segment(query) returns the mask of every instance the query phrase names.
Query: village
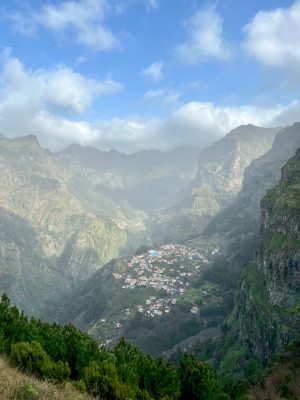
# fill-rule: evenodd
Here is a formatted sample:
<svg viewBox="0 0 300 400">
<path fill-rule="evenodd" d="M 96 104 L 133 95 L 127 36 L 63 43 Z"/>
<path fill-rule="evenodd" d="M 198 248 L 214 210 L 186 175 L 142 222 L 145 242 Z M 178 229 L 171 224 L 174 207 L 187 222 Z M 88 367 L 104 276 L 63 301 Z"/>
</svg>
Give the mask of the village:
<svg viewBox="0 0 300 400">
<path fill-rule="evenodd" d="M 160 247 L 158 250 L 150 250 L 146 253 L 132 257 L 127 263 L 127 267 L 123 273 L 113 273 L 114 278 L 122 284 L 122 289 L 133 290 L 139 288 L 147 288 L 153 290 L 153 295 L 148 297 L 143 303 L 135 305 L 135 309 L 126 308 L 124 311 L 128 317 L 133 312 L 138 312 L 150 317 L 158 317 L 164 314 L 170 313 L 171 309 L 178 301 L 178 297 L 183 295 L 190 286 L 194 278 L 199 275 L 205 264 L 209 264 L 211 256 L 219 252 L 219 248 L 213 248 L 205 249 L 201 252 L 183 245 L 173 244 L 169 244 Z M 190 311 L 193 315 L 199 312 L 197 305 L 193 305 Z M 115 328 L 120 328 L 121 324 L 117 322 Z"/>
</svg>

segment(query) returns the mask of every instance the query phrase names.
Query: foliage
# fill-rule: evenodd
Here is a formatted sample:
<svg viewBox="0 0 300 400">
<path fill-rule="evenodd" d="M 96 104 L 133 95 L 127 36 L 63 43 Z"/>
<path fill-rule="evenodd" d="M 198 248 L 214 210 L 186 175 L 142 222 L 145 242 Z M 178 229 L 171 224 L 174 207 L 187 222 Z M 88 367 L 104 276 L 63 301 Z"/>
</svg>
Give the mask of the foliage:
<svg viewBox="0 0 300 400">
<path fill-rule="evenodd" d="M 41 346 L 39 342 L 34 341 L 30 343 L 26 342 L 22 342 L 12 345 L 11 354 L 11 360 L 14 365 L 30 373 L 32 373 L 51 379 L 58 382 L 62 382 L 68 379 L 70 374 L 70 369 L 67 362 L 63 363 L 60 359 L 57 363 L 53 363 L 48 355 L 45 351 Z"/>
<path fill-rule="evenodd" d="M 275 251 L 277 251 L 281 250 L 284 245 L 286 238 L 287 237 L 280 232 L 273 234 L 273 236 L 271 242 L 271 248 Z"/>
<path fill-rule="evenodd" d="M 88 392 L 100 399 L 111 400 L 135 399 L 140 400 L 159 400 L 198 399 L 217 400 L 221 394 L 215 371 L 212 367 L 199 361 L 193 356 L 186 355 L 178 368 L 169 362 L 161 358 L 157 359 L 146 355 L 140 350 L 122 338 L 113 350 L 100 347 L 98 343 L 88 335 L 79 331 L 71 324 L 64 326 L 42 322 L 33 318 L 29 319 L 12 306 L 7 296 L 3 295 L 0 304 L 0 343 L 2 352 L 8 355 L 11 363 L 27 373 L 56 382 L 63 382 L 69 379 L 75 381 L 78 389 Z M 34 393 L 27 387 L 19 390 L 17 399 L 34 399 Z"/>
<path fill-rule="evenodd" d="M 180 378 L 182 386 L 181 395 L 182 400 L 186 399 L 193 400 L 216 400 L 219 393 L 218 380 L 216 374 L 214 370 L 211 366 L 206 363 L 199 361 L 195 356 L 191 355 L 185 354 L 180 364 L 179 371 Z"/>
<path fill-rule="evenodd" d="M 297 340 L 289 345 L 285 352 L 281 353 L 266 367 L 261 379 L 254 384 L 249 391 L 247 400 L 256 399 L 256 400 L 273 399 L 279 400 L 284 399 L 296 400 L 300 398 L 300 339 Z"/>
</svg>

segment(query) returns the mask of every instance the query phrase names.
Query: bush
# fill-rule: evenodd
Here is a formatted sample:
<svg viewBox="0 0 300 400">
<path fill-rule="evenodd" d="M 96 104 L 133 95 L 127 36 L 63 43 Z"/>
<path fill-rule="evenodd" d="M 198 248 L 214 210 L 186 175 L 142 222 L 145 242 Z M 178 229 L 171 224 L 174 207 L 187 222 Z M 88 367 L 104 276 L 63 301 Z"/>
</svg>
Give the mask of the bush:
<svg viewBox="0 0 300 400">
<path fill-rule="evenodd" d="M 100 363 L 94 362 L 84 369 L 83 383 L 89 392 L 96 396 L 98 396 L 107 400 L 123 400 L 127 399 L 134 398 L 134 395 L 128 386 L 120 382 L 118 376 L 114 363 L 108 360 L 106 360 Z"/>
<path fill-rule="evenodd" d="M 62 382 L 68 379 L 70 374 L 70 370 L 68 364 L 60 361 L 53 363 L 48 355 L 42 347 L 39 342 L 33 341 L 32 343 L 22 342 L 12 345 L 10 357 L 11 361 L 14 365 L 27 372 L 33 374 L 53 380 L 57 382 Z"/>
<path fill-rule="evenodd" d="M 213 368 L 208 364 L 200 361 L 194 356 L 186 353 L 180 363 L 179 372 L 182 387 L 181 394 L 181 399 L 184 400 L 188 399 L 191 400 L 215 400 L 220 393 L 219 383 L 215 372 Z"/>
</svg>

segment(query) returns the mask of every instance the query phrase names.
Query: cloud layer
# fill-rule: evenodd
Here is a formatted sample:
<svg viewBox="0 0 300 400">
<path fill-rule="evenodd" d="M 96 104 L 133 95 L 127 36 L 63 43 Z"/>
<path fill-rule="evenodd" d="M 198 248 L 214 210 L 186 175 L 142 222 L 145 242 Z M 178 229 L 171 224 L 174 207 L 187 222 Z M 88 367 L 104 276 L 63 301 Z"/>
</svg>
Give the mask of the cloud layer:
<svg viewBox="0 0 300 400">
<path fill-rule="evenodd" d="M 138 117 L 118 118 L 90 123 L 85 121 L 70 118 L 85 111 L 96 96 L 112 94 L 121 89 L 121 85 L 109 78 L 103 81 L 99 81 L 88 79 L 64 66 L 58 66 L 50 70 L 27 71 L 21 61 L 11 55 L 10 51 L 6 50 L 1 56 L 2 67 L 0 77 L 1 86 L 0 97 L 0 131 L 9 136 L 15 136 L 27 134 L 36 134 L 43 144 L 52 149 L 57 150 L 74 142 L 84 145 L 93 145 L 103 149 L 115 148 L 122 151 L 129 152 L 153 148 L 165 150 L 170 149 L 183 145 L 206 146 L 239 125 L 251 123 L 262 126 L 276 126 L 291 123 L 298 118 L 300 111 L 300 101 L 295 101 L 285 106 L 279 105 L 269 108 L 261 108 L 253 106 L 225 107 L 208 102 L 190 102 L 179 106 L 166 118 L 157 118 L 143 119 Z M 148 97 L 161 96 L 165 94 L 158 92 L 148 93 Z"/>
<path fill-rule="evenodd" d="M 226 107 L 203 101 L 192 101 L 182 104 L 182 99 L 186 91 L 199 88 L 199 82 L 192 82 L 190 88 L 166 83 L 163 88 L 156 86 L 165 78 L 164 74 L 170 64 L 158 60 L 135 74 L 143 82 L 156 84 L 147 88 L 142 100 L 146 103 L 154 103 L 159 107 L 164 106 L 173 111 L 163 118 L 142 118 L 137 116 L 90 122 L 86 121 L 85 113 L 91 110 L 95 99 L 101 96 L 112 95 L 122 90 L 123 84 L 114 80 L 110 75 L 101 80 L 88 77 L 63 64 L 55 65 L 49 69 L 28 70 L 19 59 L 13 56 L 7 48 L 0 56 L 0 131 L 9 136 L 36 134 L 44 145 L 56 150 L 75 142 L 85 145 L 94 145 L 102 149 L 114 148 L 127 152 L 153 148 L 167 150 L 183 145 L 206 146 L 239 125 L 249 123 L 265 127 L 286 125 L 300 119 L 300 101 L 296 100 L 267 107 L 244 105 Z M 108 51 L 119 47 L 118 39 L 104 23 L 114 3 L 103 0 L 66 0 L 48 4 L 26 17 L 15 14 L 9 16 L 23 33 L 34 35 L 36 28 L 42 26 L 56 35 L 65 35 L 93 51 Z M 289 7 L 260 12 L 243 28 L 244 39 L 240 47 L 241 55 L 248 54 L 264 66 L 281 70 L 283 75 L 289 78 L 292 70 L 299 78 L 300 62 L 300 0 Z M 181 63 L 195 65 L 214 60 L 230 61 L 233 55 L 232 46 L 224 39 L 222 19 L 214 7 L 200 9 L 185 23 L 186 31 L 185 41 L 176 47 L 175 53 Z M 158 0 L 140 0 L 150 10 L 158 7 Z M 88 60 L 82 56 L 77 59 L 77 65 Z"/>
</svg>

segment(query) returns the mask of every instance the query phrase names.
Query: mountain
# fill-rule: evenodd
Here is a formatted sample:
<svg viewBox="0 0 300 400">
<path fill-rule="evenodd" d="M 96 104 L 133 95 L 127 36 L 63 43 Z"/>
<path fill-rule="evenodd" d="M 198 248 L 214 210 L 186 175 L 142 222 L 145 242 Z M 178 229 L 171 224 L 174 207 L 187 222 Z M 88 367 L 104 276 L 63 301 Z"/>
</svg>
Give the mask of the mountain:
<svg viewBox="0 0 300 400">
<path fill-rule="evenodd" d="M 149 242 L 146 224 L 155 207 L 166 206 L 168 202 L 185 182 L 191 180 L 195 173 L 198 154 L 198 149 L 182 148 L 169 152 L 148 151 L 129 155 L 119 153 L 115 151 L 103 152 L 91 147 L 86 148 L 76 145 L 72 145 L 62 153 L 54 154 L 42 148 L 34 136 L 21 137 L 10 139 L 1 135 L 0 140 L 0 278 L 0 290 L 8 292 L 14 302 L 27 312 L 40 315 L 42 307 L 52 298 L 57 298 L 86 279 L 108 262 L 124 253 L 131 255 L 140 245 Z"/>
<path fill-rule="evenodd" d="M 120 259 L 99 271 L 74 292 L 61 301 L 63 306 L 56 305 L 55 310 L 60 307 L 59 322 L 73 321 L 82 329 L 88 330 L 95 337 L 104 341 L 124 336 L 132 341 L 146 352 L 158 354 L 164 351 L 167 356 L 176 358 L 185 346 L 195 347 L 212 333 L 214 337 L 221 336 L 220 328 L 226 317 L 232 312 L 235 289 L 244 267 L 254 259 L 257 250 L 260 208 L 259 204 L 267 189 L 273 186 L 279 178 L 281 168 L 300 144 L 300 123 L 278 131 L 271 150 L 253 162 L 245 171 L 244 182 L 241 192 L 229 207 L 212 219 L 205 232 L 201 237 L 187 241 L 177 248 L 185 249 L 190 256 L 185 257 L 175 251 L 166 251 L 164 245 L 157 248 L 161 257 L 152 259 L 145 251 L 135 257 Z M 177 283 L 183 279 L 189 286 L 170 285 L 173 278 Z M 162 291 L 160 286 L 151 285 L 151 281 L 159 283 L 162 279 L 166 287 Z M 167 291 L 171 286 L 177 289 L 172 296 Z M 250 182 L 257 180 L 261 185 L 250 185 Z M 169 304 L 172 299 L 176 300 L 175 306 Z M 152 317 L 152 310 L 156 308 L 156 314 Z M 127 282 L 135 282 L 130 286 Z"/>
<path fill-rule="evenodd" d="M 154 214 L 158 208 L 169 206 L 182 188 L 195 177 L 197 166 L 197 162 L 200 150 L 197 148 L 185 147 L 181 147 L 172 151 L 163 152 L 155 150 L 143 151 L 131 154 L 120 153 L 115 150 L 105 151 L 101 151 L 93 147 L 84 147 L 74 144 L 69 147 L 59 154 L 62 161 L 66 164 L 72 163 L 74 168 L 78 168 L 86 173 L 92 181 L 96 191 L 105 195 L 114 200 L 121 199 L 128 202 L 133 207 L 142 210 L 148 214 Z"/>
<path fill-rule="evenodd" d="M 40 355 L 49 367 L 44 370 L 45 376 L 62 376 L 70 374 L 76 379 L 80 367 L 80 384 L 89 390 L 93 387 L 89 376 L 103 367 L 102 361 L 87 372 L 90 361 L 82 349 L 83 344 L 92 360 L 100 342 L 113 347 L 123 335 L 148 354 L 178 360 L 187 349 L 214 363 L 218 368 L 222 383 L 232 398 L 238 399 L 264 370 L 264 364 L 299 336 L 300 320 L 299 289 L 300 238 L 299 234 L 300 212 L 300 123 L 277 131 L 271 149 L 250 163 L 244 170 L 242 184 L 238 179 L 245 164 L 260 130 L 250 127 L 249 141 L 243 137 L 249 131 L 243 127 L 237 132 L 230 132 L 227 150 L 234 148 L 232 142 L 239 143 L 241 158 L 236 154 L 227 158 L 223 147 L 216 146 L 216 164 L 221 165 L 221 172 L 214 169 L 212 159 L 214 153 L 202 152 L 201 170 L 208 173 L 198 173 L 193 184 L 208 185 L 204 178 L 209 176 L 214 197 L 225 208 L 215 216 L 207 215 L 206 227 L 200 235 L 181 244 L 171 243 L 149 247 L 147 226 L 153 215 L 137 208 L 123 193 L 132 190 L 133 180 L 146 183 L 149 151 L 140 161 L 138 172 L 127 164 L 113 169 L 114 162 L 106 170 L 105 163 L 97 165 L 98 151 L 88 149 L 89 154 L 96 153 L 95 160 L 86 156 L 86 149 L 74 146 L 79 155 L 54 154 L 40 147 L 34 136 L 15 139 L 0 138 L 0 288 L 10 293 L 14 303 L 21 304 L 25 312 L 62 323 L 71 321 L 99 340 L 90 347 L 92 339 L 76 330 L 71 323 L 63 328 L 33 319 L 29 320 L 10 306 L 7 298 L 3 296 L 0 308 L 3 312 L 0 349 L 8 351 L 11 358 L 20 362 L 19 351 Z M 134 366 L 133 390 L 140 395 L 140 380 L 136 376 L 136 360 L 149 361 L 139 350 L 121 340 L 114 350 L 101 349 L 112 363 L 109 368 L 115 378 L 116 388 L 125 383 L 122 375 L 129 364 Z M 158 360 L 154 368 L 169 368 L 170 364 Z M 134 361 L 120 367 L 125 355 Z M 294 386 L 286 382 L 287 390 L 296 394 Z M 175 388 L 177 399 L 180 385 L 177 376 Z M 123 155 L 111 152 L 123 164 Z M 293 367 L 288 372 L 289 376 L 297 375 Z M 116 184 L 121 195 L 114 196 Z M 77 361 L 72 357 L 75 345 Z M 171 376 L 178 373 L 171 367 Z M 66 364 L 59 364 L 62 356 Z M 255 386 L 252 393 L 260 393 Z M 189 187 L 185 199 L 191 194 Z"/>
<path fill-rule="evenodd" d="M 300 145 L 300 123 L 296 123 L 291 126 L 281 129 L 276 136 L 272 148 L 266 153 L 252 162 L 246 169 L 244 175 L 243 187 L 237 197 L 230 206 L 226 208 L 213 218 L 204 231 L 204 237 L 213 237 L 217 235 L 222 237 L 224 245 L 221 252 L 222 256 L 222 260 L 214 265 L 211 270 L 211 279 L 216 279 L 219 283 L 222 278 L 225 285 L 229 276 L 231 281 L 237 283 L 244 266 L 251 262 L 254 257 L 258 247 L 259 241 L 259 231 L 261 214 L 260 207 L 260 200 L 263 198 L 267 191 L 276 185 L 280 178 L 282 168 L 289 158 L 293 156 L 296 150 Z"/>
<path fill-rule="evenodd" d="M 180 198 L 175 205 L 159 215 L 153 236 L 159 237 L 162 242 L 173 241 L 180 241 L 200 234 L 213 216 L 217 214 L 231 203 L 242 188 L 243 176 L 245 170 L 253 160 L 262 155 L 272 147 L 273 141 L 279 129 L 270 129 L 262 128 L 251 125 L 246 125 L 237 128 L 228 133 L 225 137 L 214 143 L 200 153 L 196 177 L 186 189 L 181 192 Z"/>
<path fill-rule="evenodd" d="M 143 213 L 132 210 L 129 206 L 123 207 L 110 199 L 93 191 L 84 174 L 63 165 L 57 156 L 41 148 L 34 135 L 12 139 L 0 137 L 0 221 L 1 225 L 0 246 L 0 288 L 10 294 L 13 301 L 28 312 L 39 312 L 41 305 L 48 297 L 62 291 L 88 276 L 120 253 L 127 243 L 131 232 L 135 233 L 142 226 Z"/>
<path fill-rule="evenodd" d="M 267 359 L 282 350 L 292 340 L 299 336 L 300 326 L 300 302 L 299 298 L 300 288 L 300 235 L 299 231 L 300 217 L 300 149 L 298 149 L 295 156 L 289 160 L 282 170 L 282 174 L 280 182 L 276 187 L 268 192 L 261 202 L 262 216 L 259 253 L 257 258 L 246 270 L 238 289 L 233 316 L 238 325 L 239 339 L 243 345 L 248 347 L 254 355 L 263 360 Z"/>
</svg>

